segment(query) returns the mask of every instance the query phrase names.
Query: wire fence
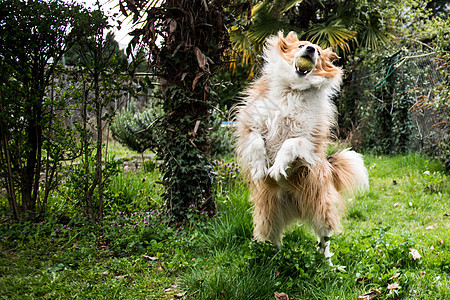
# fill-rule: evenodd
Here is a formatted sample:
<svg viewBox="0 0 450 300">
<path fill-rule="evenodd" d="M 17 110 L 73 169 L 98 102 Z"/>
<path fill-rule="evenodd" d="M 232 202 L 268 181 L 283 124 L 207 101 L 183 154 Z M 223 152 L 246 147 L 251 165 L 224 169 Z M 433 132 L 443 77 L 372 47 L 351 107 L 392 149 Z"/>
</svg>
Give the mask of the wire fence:
<svg viewBox="0 0 450 300">
<path fill-rule="evenodd" d="M 437 56 L 435 52 L 419 54 L 404 57 L 398 64 L 397 68 L 402 72 L 402 75 L 409 74 L 412 80 L 413 89 L 407 91 L 414 100 L 414 104 L 409 109 L 410 114 L 414 128 L 415 148 L 422 149 L 427 147 L 431 144 L 437 144 L 448 135 L 448 124 L 443 121 L 446 118 L 435 104 L 438 88 L 444 84 L 444 77 L 440 69 L 442 63 Z"/>
<path fill-rule="evenodd" d="M 400 51 L 385 60 L 379 60 L 368 68 L 366 63 L 351 71 L 351 76 L 344 88 L 339 104 L 341 131 L 340 136 L 346 136 L 355 148 L 361 148 L 378 152 L 401 152 L 412 150 L 438 151 L 440 141 L 449 139 L 448 108 L 448 102 L 446 108 L 439 104 L 437 97 L 442 96 L 442 89 L 445 85 L 445 67 L 440 57 L 433 51 L 425 51 L 406 54 Z"/>
</svg>

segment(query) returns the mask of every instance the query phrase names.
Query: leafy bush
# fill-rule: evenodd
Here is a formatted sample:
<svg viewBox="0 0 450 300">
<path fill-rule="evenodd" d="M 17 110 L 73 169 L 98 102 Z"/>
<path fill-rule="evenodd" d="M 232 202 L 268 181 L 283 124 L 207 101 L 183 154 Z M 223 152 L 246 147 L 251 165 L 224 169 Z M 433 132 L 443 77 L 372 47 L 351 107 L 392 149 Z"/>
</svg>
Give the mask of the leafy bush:
<svg viewBox="0 0 450 300">
<path fill-rule="evenodd" d="M 146 149 L 155 149 L 157 142 L 157 137 L 158 133 L 156 129 L 151 126 L 156 123 L 155 122 L 162 114 L 161 109 L 157 106 L 139 111 L 135 102 L 131 102 L 129 108 L 123 108 L 121 112 L 116 115 L 110 127 L 113 138 L 123 145 L 142 154 Z"/>
<path fill-rule="evenodd" d="M 162 206 L 162 202 L 161 195 L 163 191 L 162 185 L 156 182 L 159 180 L 159 173 L 156 169 L 151 172 L 145 171 L 145 164 L 152 161 L 151 160 L 144 162 L 144 171 L 128 171 L 120 172 L 115 176 L 114 180 L 110 181 L 106 187 L 105 195 L 106 193 L 105 205 L 107 210 L 112 213 L 117 213 L 118 211 L 130 213 L 137 211 L 147 211 L 159 208 Z"/>
<path fill-rule="evenodd" d="M 339 115 L 339 136 L 350 140 L 354 148 L 379 153 L 404 153 L 408 151 L 421 151 L 442 161 L 449 168 L 450 135 L 448 90 L 449 44 L 444 28 L 448 28 L 450 20 L 432 12 L 427 9 L 409 9 L 402 16 L 404 24 L 411 25 L 394 27 L 396 39 L 392 39 L 376 51 L 370 51 L 359 49 L 350 57 L 344 69 L 351 70 L 345 81 L 342 92 L 337 100 Z M 384 7 L 380 14 L 387 14 L 401 7 Z M 417 22 L 412 20 L 422 20 Z"/>
<path fill-rule="evenodd" d="M 421 104 L 430 110 L 431 114 L 435 116 L 432 126 L 431 134 L 427 136 L 425 148 L 425 153 L 442 161 L 449 172 L 450 170 L 450 89 L 450 66 L 450 42 L 445 39 L 442 43 L 440 55 L 438 57 L 438 61 L 440 65 L 441 73 L 444 79 L 440 85 L 436 89 L 436 96 L 428 101 Z"/>
<path fill-rule="evenodd" d="M 234 145 L 233 124 L 226 119 L 224 117 L 222 114 L 215 110 L 214 110 L 211 116 L 211 121 L 210 119 L 211 127 L 210 135 L 211 145 L 211 154 L 216 157 L 221 156 L 226 156 L 232 154 L 234 149 Z"/>
<path fill-rule="evenodd" d="M 85 215 L 96 214 L 103 210 L 110 211 L 110 206 L 99 202 L 99 187 L 95 184 L 96 180 L 96 154 L 94 149 L 89 149 L 91 155 L 88 156 L 88 161 L 82 161 L 82 163 L 75 163 L 66 167 L 64 171 L 66 178 L 61 186 L 60 191 L 66 200 L 67 199 L 70 204 L 66 208 L 66 213 L 73 213 L 77 211 L 82 211 Z M 102 193 L 106 194 L 108 186 L 113 182 L 120 171 L 119 167 L 123 162 L 120 160 L 116 160 L 112 158 L 104 162 L 104 166 L 102 168 L 103 176 L 102 180 L 105 188 Z M 92 198 L 88 198 L 86 191 L 87 189 L 89 190 Z"/>
</svg>

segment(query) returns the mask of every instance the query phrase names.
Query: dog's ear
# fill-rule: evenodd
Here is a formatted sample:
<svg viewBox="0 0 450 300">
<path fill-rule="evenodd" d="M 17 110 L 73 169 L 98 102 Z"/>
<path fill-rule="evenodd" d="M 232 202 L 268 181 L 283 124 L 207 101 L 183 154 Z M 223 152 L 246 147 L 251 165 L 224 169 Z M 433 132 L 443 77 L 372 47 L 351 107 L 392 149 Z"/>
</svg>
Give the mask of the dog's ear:
<svg viewBox="0 0 450 300">
<path fill-rule="evenodd" d="M 297 36 L 294 31 L 289 32 L 287 36 L 285 38 L 282 33 L 281 30 L 278 34 L 278 36 L 277 43 L 273 45 L 277 47 L 278 47 L 281 53 L 285 53 L 289 51 L 293 46 L 299 42 Z"/>
<path fill-rule="evenodd" d="M 341 72 L 341 68 L 337 67 L 332 62 L 340 58 L 337 54 L 333 52 L 332 48 L 327 48 L 327 49 L 321 51 L 321 58 L 323 59 L 318 60 L 318 62 L 316 66 L 315 73 L 316 75 L 321 76 L 328 78 L 331 78 L 337 76 L 341 76 L 342 70 Z"/>
<path fill-rule="evenodd" d="M 291 33 L 290 31 L 286 37 L 286 41 L 289 43 L 297 43 L 299 41 L 297 36 L 295 32 L 291 31 Z"/>
<path fill-rule="evenodd" d="M 282 53 L 287 51 L 288 47 L 288 43 L 286 39 L 284 37 L 282 32 L 280 31 L 278 34 L 278 38 L 274 46 L 278 47 L 279 51 Z"/>
<path fill-rule="evenodd" d="M 334 53 L 332 48 L 330 47 L 324 50 L 323 51 L 322 55 L 327 58 L 330 62 L 332 62 L 341 58 L 335 53 Z"/>
</svg>

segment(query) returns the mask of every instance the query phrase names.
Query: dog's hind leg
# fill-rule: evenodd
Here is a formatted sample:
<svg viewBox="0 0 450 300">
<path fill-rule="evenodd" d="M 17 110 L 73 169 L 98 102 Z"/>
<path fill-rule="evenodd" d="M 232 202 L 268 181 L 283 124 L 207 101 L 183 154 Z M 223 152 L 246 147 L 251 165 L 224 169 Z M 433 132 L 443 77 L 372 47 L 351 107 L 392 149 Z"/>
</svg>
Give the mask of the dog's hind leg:
<svg viewBox="0 0 450 300">
<path fill-rule="evenodd" d="M 331 252 L 330 251 L 330 240 L 332 233 L 318 237 L 318 244 L 320 253 L 324 254 L 324 256 L 328 258 L 333 256 L 335 254 Z"/>
<path fill-rule="evenodd" d="M 259 241 L 269 241 L 277 245 L 281 243 L 284 226 L 283 212 L 281 206 L 281 200 L 278 194 L 278 188 L 273 178 L 259 181 L 252 191 L 251 199 L 254 203 L 253 221 L 254 223 L 254 238 Z"/>
<path fill-rule="evenodd" d="M 330 251 L 330 239 L 332 235 L 332 233 L 331 229 L 324 228 L 318 229 L 320 230 L 315 229 L 315 230 L 317 237 L 317 241 L 319 248 L 319 252 L 323 254 L 325 254 L 323 255 L 328 258 L 334 255 Z"/>
<path fill-rule="evenodd" d="M 332 262 L 331 261 L 331 257 L 335 254 L 331 252 L 330 251 L 330 239 L 332 235 L 332 231 L 328 229 L 323 228 L 321 232 L 316 232 L 317 238 L 317 243 L 319 248 L 319 252 L 323 254 L 328 260 L 328 265 L 333 266 Z"/>
<path fill-rule="evenodd" d="M 327 193 L 321 197 L 317 199 L 319 203 L 316 209 L 315 217 L 311 222 L 315 233 L 318 239 L 319 251 L 324 254 L 325 257 L 329 258 L 334 255 L 330 250 L 330 238 L 332 235 L 333 231 L 338 230 L 342 211 L 340 210 L 339 203 L 341 202 L 341 198 L 339 194 L 331 186 Z M 331 264 L 331 260 L 329 260 L 330 266 Z"/>
</svg>

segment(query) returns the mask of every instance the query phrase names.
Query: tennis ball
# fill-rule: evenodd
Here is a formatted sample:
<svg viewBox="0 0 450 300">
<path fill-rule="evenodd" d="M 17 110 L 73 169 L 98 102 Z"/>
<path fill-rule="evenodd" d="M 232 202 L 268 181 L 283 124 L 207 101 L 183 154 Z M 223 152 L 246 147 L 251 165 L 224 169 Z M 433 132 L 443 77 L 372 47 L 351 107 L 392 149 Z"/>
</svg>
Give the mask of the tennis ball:
<svg viewBox="0 0 450 300">
<path fill-rule="evenodd" d="M 306 57 L 298 57 L 296 60 L 295 64 L 298 69 L 303 72 L 307 72 L 311 71 L 314 67 L 315 65 L 313 61 L 310 58 Z"/>
</svg>

